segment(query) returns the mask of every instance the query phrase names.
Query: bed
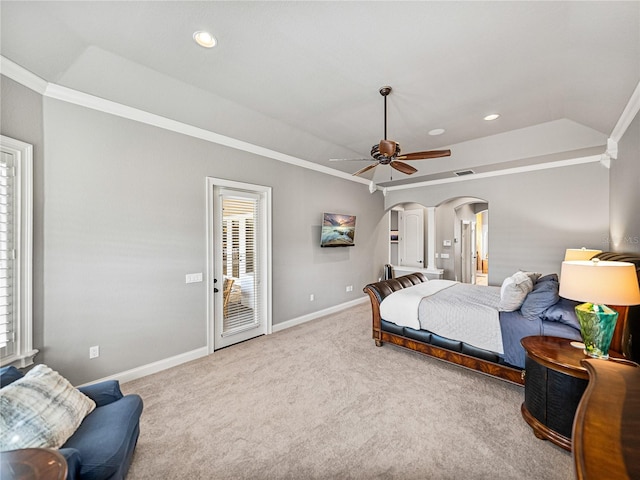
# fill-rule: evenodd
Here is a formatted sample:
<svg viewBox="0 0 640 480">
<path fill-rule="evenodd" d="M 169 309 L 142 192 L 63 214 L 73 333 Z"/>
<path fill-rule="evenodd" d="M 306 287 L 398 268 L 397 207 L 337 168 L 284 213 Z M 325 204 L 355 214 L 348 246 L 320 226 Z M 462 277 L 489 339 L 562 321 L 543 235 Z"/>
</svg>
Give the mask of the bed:
<svg viewBox="0 0 640 480">
<path fill-rule="evenodd" d="M 559 297 L 557 274 L 541 276 L 528 272 L 516 272 L 499 287 L 470 285 L 446 280 L 429 280 L 421 273 L 415 273 L 367 285 L 364 289 L 371 301 L 373 337 L 377 346 L 389 343 L 522 385 L 525 356 L 520 340 L 529 335 L 547 335 L 580 340 L 580 327 L 574 311 L 576 303 Z M 640 307 L 613 307 L 620 313 L 610 348 L 637 362 L 637 350 L 640 345 L 633 345 L 633 335 L 640 339 Z M 640 254 L 621 254 L 606 252 L 597 256 L 604 260 L 635 262 L 640 274 Z M 510 298 L 510 290 L 519 291 L 520 299 Z M 531 286 L 522 276 L 528 276 Z"/>
</svg>

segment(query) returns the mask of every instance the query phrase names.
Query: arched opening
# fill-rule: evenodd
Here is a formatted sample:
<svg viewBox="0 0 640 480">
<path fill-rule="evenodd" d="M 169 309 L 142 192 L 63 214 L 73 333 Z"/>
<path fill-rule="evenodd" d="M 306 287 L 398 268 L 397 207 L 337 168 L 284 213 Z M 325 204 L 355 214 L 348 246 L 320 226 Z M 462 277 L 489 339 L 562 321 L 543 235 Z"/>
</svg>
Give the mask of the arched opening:
<svg viewBox="0 0 640 480">
<path fill-rule="evenodd" d="M 444 201 L 435 206 L 426 206 L 416 202 L 406 202 L 389 207 L 389 263 L 392 267 L 394 277 L 414 271 L 421 271 L 431 278 L 441 278 L 460 281 L 466 283 L 488 284 L 489 232 L 488 201 L 475 197 L 456 197 Z"/>
</svg>

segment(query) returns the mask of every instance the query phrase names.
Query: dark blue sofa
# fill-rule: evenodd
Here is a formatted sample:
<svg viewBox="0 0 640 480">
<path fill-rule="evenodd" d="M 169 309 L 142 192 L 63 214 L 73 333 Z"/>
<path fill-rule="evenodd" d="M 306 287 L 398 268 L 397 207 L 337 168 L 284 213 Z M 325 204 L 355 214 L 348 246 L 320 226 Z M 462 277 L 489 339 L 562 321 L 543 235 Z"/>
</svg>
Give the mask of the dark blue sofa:
<svg viewBox="0 0 640 480">
<path fill-rule="evenodd" d="M 139 421 L 144 406 L 140 396 L 133 394 L 124 396 L 117 381 L 111 380 L 79 388 L 79 390 L 93 400 L 96 404 L 95 410 L 85 417 L 80 426 L 58 451 L 67 459 L 68 471 L 67 480 L 120 480 L 126 477 L 139 434 Z M 19 370 L 12 366 L 0 368 L 1 387 L 3 387 L 24 376 Z"/>
</svg>

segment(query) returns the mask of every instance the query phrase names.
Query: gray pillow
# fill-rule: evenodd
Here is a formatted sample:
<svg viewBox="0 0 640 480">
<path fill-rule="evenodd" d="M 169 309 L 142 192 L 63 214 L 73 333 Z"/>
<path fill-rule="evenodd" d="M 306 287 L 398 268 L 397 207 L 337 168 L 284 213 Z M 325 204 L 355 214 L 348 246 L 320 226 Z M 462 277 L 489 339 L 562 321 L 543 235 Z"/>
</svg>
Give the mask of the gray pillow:
<svg viewBox="0 0 640 480">
<path fill-rule="evenodd" d="M 508 312 L 518 310 L 521 306 L 527 295 L 533 288 L 533 283 L 530 277 L 525 272 L 517 272 L 511 276 L 505 279 L 501 287 L 501 297 L 499 305 L 499 310 Z"/>
<path fill-rule="evenodd" d="M 552 280 L 548 280 L 536 283 L 531 291 L 524 300 L 521 307 L 521 314 L 525 317 L 533 319 L 541 317 L 545 311 L 558 302 L 559 298 L 559 282 Z"/>
</svg>

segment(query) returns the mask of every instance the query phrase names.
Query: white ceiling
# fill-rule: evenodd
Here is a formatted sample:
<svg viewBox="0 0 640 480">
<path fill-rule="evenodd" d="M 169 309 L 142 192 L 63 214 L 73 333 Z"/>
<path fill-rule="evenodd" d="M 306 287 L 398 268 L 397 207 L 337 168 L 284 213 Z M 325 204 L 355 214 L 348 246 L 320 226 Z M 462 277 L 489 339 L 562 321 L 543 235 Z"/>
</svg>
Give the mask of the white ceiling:
<svg viewBox="0 0 640 480">
<path fill-rule="evenodd" d="M 148 2 L 1 1 L 1 55 L 50 82 L 121 103 L 346 172 L 356 171 L 368 162 L 328 162 L 329 158 L 368 158 L 370 148 L 383 137 L 383 100 L 378 91 L 384 84 L 394 87 L 388 99 L 388 137 L 400 142 L 403 153 L 447 147 L 454 153 L 448 158 L 411 162 L 420 171 L 410 177 L 402 174 L 382 165 L 375 170 L 374 182 L 390 185 L 451 175 L 452 171 L 472 168 L 478 172 L 553 159 L 603 147 L 640 79 L 640 2 L 302 2 L 201 2 L 179 1 Z M 193 31 L 210 30 L 220 43 L 208 51 L 192 42 Z M 490 123 L 482 118 L 495 111 L 502 116 Z M 442 136 L 428 136 L 428 130 L 445 128 Z"/>
</svg>

